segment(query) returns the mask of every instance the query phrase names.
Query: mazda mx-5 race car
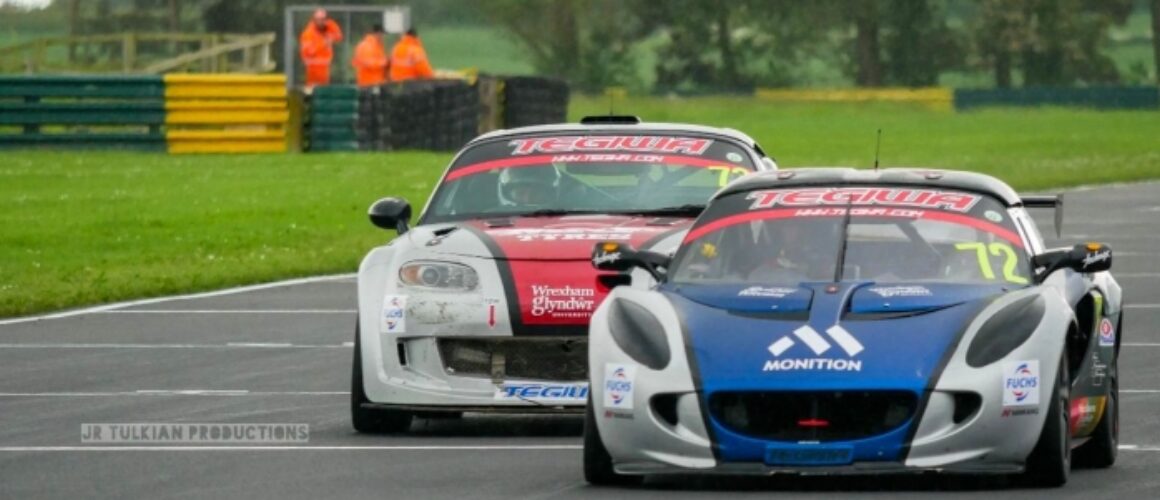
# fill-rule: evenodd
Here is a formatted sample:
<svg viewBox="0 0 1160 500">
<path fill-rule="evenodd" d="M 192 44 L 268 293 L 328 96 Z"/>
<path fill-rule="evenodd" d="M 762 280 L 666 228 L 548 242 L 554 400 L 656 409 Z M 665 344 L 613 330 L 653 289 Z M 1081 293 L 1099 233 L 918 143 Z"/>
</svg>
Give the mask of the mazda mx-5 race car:
<svg viewBox="0 0 1160 500">
<path fill-rule="evenodd" d="M 369 216 L 376 225 L 399 232 L 398 238 L 369 252 L 357 272 L 359 309 L 352 374 L 351 413 L 354 428 L 366 432 L 399 432 L 407 430 L 414 416 L 446 416 L 468 411 L 581 411 L 587 396 L 587 331 L 590 315 L 613 285 L 628 278 L 613 275 L 599 280 L 589 261 L 593 241 L 613 240 L 670 253 L 713 193 L 733 179 L 752 172 L 777 167 L 751 138 L 732 130 L 688 125 L 643 123 L 633 117 L 590 117 L 580 123 L 520 128 L 489 133 L 470 142 L 452 161 L 413 228 L 410 224 L 411 209 L 405 200 L 390 197 L 372 204 Z"/>
<path fill-rule="evenodd" d="M 1048 250 L 1026 208 L 1059 205 L 1058 197 L 1021 197 L 998 179 L 973 173 L 901 169 L 867 171 L 829 168 L 756 173 L 720 191 L 688 232 L 673 258 L 613 241 L 595 244 L 593 266 L 608 271 L 647 269 L 660 283 L 651 289 L 616 287 L 596 310 L 591 321 L 589 367 L 592 383 L 584 437 L 584 475 L 592 483 L 624 483 L 648 474 L 703 472 L 734 474 L 868 474 L 922 471 L 1008 474 L 1045 487 L 1065 484 L 1073 461 L 1106 468 L 1116 459 L 1118 428 L 1118 350 L 1121 338 L 1121 289 L 1109 273 L 1113 252 L 1099 242 Z"/>
</svg>

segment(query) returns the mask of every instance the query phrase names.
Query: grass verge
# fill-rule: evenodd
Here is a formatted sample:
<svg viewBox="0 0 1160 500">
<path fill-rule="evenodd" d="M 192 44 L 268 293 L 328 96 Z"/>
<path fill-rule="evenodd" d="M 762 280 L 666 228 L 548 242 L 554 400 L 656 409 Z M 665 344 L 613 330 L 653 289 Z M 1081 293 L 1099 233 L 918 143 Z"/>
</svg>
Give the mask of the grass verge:
<svg viewBox="0 0 1160 500">
<path fill-rule="evenodd" d="M 7 152 L 0 153 L 0 318 L 142 297 L 198 291 L 300 276 L 353 271 L 367 250 L 393 236 L 368 224 L 364 211 L 373 200 L 386 195 L 405 196 L 419 210 L 451 155 L 436 153 L 189 156 L 109 152 Z M 1160 134 L 1160 114 L 1153 112 L 1103 112 L 1056 109 L 1030 110 L 994 110 L 957 114 L 898 104 L 828 105 L 771 103 L 745 98 L 660 99 L 632 98 L 616 103 L 617 112 L 637 114 L 652 121 L 684 121 L 736 127 L 752 135 L 786 167 L 810 165 L 872 165 L 875 129 L 883 128 L 882 164 L 971 169 L 999 176 L 1021 190 L 1160 178 L 1160 151 L 1154 147 Z M 608 112 L 605 98 L 575 98 L 571 117 Z"/>
</svg>

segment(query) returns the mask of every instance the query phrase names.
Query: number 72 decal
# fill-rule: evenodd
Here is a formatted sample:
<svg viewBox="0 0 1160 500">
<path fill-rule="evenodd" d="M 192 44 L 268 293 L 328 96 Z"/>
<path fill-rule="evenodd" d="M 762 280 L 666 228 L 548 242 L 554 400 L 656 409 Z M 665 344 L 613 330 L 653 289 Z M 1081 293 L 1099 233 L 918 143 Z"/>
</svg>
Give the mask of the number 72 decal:
<svg viewBox="0 0 1160 500">
<path fill-rule="evenodd" d="M 750 170 L 743 167 L 732 167 L 723 165 L 721 166 L 714 166 L 708 167 L 709 171 L 718 173 L 718 179 L 717 181 L 718 187 L 722 187 L 728 184 L 732 180 L 750 173 Z"/>
<path fill-rule="evenodd" d="M 1002 271 L 1004 280 L 1018 284 L 1028 284 L 1028 279 L 1015 274 L 1018 266 L 1018 255 L 1009 244 L 998 242 L 988 244 L 980 242 L 968 242 L 955 244 L 956 250 L 965 251 L 975 251 L 980 271 L 985 279 L 992 280 L 996 278 L 989 256 L 1004 257 L 1004 261 Z"/>
</svg>

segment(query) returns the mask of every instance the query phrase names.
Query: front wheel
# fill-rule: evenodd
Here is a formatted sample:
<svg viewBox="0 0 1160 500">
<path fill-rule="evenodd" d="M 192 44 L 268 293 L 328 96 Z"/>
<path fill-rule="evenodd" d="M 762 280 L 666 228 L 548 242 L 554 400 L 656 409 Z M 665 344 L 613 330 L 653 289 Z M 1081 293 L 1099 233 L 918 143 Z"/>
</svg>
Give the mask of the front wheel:
<svg viewBox="0 0 1160 500">
<path fill-rule="evenodd" d="M 595 416 L 592 400 L 589 396 L 586 407 L 583 434 L 583 460 L 585 480 L 590 484 L 611 486 L 639 484 L 643 479 L 639 476 L 622 475 L 615 472 L 611 457 L 604 445 L 596 425 Z"/>
<path fill-rule="evenodd" d="M 1070 400 L 1070 379 L 1066 356 L 1061 358 L 1051 393 L 1052 397 L 1039 440 L 1027 459 L 1026 468 L 1022 477 L 1029 485 L 1037 487 L 1059 487 L 1067 482 L 1071 469 L 1069 416 Z"/>
<path fill-rule="evenodd" d="M 350 410 L 352 425 L 357 432 L 364 433 L 402 433 L 408 431 L 413 417 L 411 413 L 403 411 L 363 407 L 363 403 L 369 403 L 364 390 L 361 356 L 361 344 L 358 324 L 356 324 L 352 366 Z"/>
<path fill-rule="evenodd" d="M 1104 468 L 1111 467 L 1116 461 L 1118 450 L 1119 417 L 1118 396 L 1118 375 L 1114 363 L 1109 375 L 1110 379 L 1103 413 L 1098 424 L 1088 441 L 1075 450 L 1075 461 L 1077 465 L 1094 468 Z"/>
</svg>

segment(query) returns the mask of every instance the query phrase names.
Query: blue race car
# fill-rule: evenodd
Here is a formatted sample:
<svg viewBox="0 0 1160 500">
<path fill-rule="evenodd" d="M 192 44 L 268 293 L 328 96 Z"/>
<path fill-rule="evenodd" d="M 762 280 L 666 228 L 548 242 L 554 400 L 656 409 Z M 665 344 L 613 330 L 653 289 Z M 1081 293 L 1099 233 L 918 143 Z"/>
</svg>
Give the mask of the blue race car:
<svg viewBox="0 0 1160 500">
<path fill-rule="evenodd" d="M 672 257 L 610 241 L 595 245 L 592 265 L 608 273 L 644 269 L 660 282 L 653 290 L 617 286 L 595 312 L 590 325 L 589 370 L 591 388 L 584 435 L 584 477 L 595 484 L 623 484 L 649 474 L 688 473 L 755 474 L 870 474 L 924 471 L 1017 475 L 1037 486 L 1064 485 L 1073 461 L 1104 468 L 1115 462 L 1118 436 L 1118 353 L 1121 337 L 1121 289 L 1109 273 L 1112 251 L 1098 242 L 1048 250 L 1026 208 L 1061 206 L 1057 197 L 1021 197 L 998 179 L 974 173 L 908 169 L 860 170 L 827 168 L 754 173 L 717 192 Z"/>
</svg>

